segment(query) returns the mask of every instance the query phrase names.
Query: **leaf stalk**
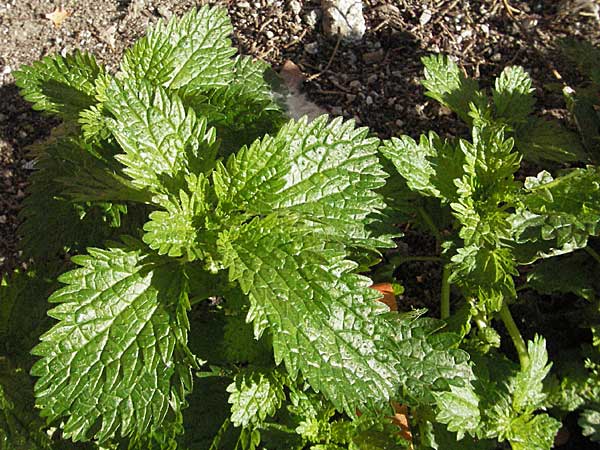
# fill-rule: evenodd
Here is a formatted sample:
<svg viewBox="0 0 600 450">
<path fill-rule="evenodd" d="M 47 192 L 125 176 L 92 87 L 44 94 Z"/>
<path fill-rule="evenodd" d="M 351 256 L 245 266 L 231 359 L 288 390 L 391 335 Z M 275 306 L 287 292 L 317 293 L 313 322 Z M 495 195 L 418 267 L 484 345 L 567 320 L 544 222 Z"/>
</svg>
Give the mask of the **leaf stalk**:
<svg viewBox="0 0 600 450">
<path fill-rule="evenodd" d="M 502 320 L 509 334 L 518 353 L 520 364 L 522 368 L 528 367 L 530 362 L 527 347 L 523 338 L 511 314 L 505 301 L 499 313 Z"/>
</svg>

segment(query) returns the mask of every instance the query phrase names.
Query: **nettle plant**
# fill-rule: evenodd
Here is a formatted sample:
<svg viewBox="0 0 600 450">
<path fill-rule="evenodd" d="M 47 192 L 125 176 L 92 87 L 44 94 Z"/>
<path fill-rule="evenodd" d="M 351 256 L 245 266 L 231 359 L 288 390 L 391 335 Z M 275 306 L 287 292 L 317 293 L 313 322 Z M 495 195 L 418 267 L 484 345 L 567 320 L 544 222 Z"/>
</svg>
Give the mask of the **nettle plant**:
<svg viewBox="0 0 600 450">
<path fill-rule="evenodd" d="M 597 296 L 600 258 L 592 245 L 587 245 L 600 233 L 600 168 L 582 163 L 593 160 L 594 154 L 587 153 L 577 135 L 554 123 L 532 115 L 534 100 L 531 79 L 521 67 L 507 67 L 497 78 L 490 97 L 480 89 L 476 81 L 465 77 L 457 65 L 447 57 L 437 55 L 424 58 L 426 94 L 452 110 L 471 127 L 471 139 L 444 139 L 433 132 L 421 136 L 418 142 L 407 135 L 384 142 L 381 151 L 400 174 L 386 190 L 391 216 L 399 214 L 419 224 L 436 239 L 441 254 L 422 258 L 439 261 L 443 265 L 440 310 L 442 319 L 462 337 L 461 347 L 471 352 L 476 377 L 474 396 L 463 394 L 459 411 L 471 420 L 449 428 L 482 439 L 492 438 L 510 442 L 513 449 L 542 449 L 551 447 L 560 423 L 542 410 L 551 408 L 557 416 L 581 409 L 580 423 L 585 434 L 598 441 L 600 428 L 598 399 L 600 395 L 600 303 Z M 574 294 L 588 301 L 562 319 L 566 327 L 583 327 L 591 331 L 582 349 L 565 349 L 557 372 L 548 377 L 551 368 L 544 339 L 538 336 L 526 343 L 510 310 L 509 305 L 521 303 L 519 293 L 532 290 L 545 294 Z M 499 352 L 501 338 L 495 327 L 497 318 L 504 324 L 504 332 L 512 340 L 520 365 L 513 364 Z M 523 160 L 537 164 L 547 164 L 555 175 L 545 170 L 520 182 L 516 177 Z M 458 288 L 460 299 L 451 307 L 451 284 Z M 395 267 L 407 259 L 396 255 L 387 262 Z M 515 279 L 520 277 L 519 266 L 529 274 L 517 286 Z M 523 323 L 536 320 L 530 316 Z"/>
<path fill-rule="evenodd" d="M 166 23 L 160 22 L 125 53 L 118 73 L 112 75 L 88 54 L 48 57 L 15 74 L 24 97 L 39 110 L 58 116 L 64 121 L 47 142 L 35 148 L 36 167 L 22 215 L 23 254 L 33 261 L 30 270 L 5 277 L 0 288 L 0 334 L 3 342 L 0 371 L 0 442 L 3 448 L 242 448 L 402 448 L 411 445 L 389 421 L 391 399 L 437 416 L 436 422 L 452 424 L 463 419 L 453 409 L 472 388 L 473 372 L 456 334 L 438 331 L 444 323 L 414 313 L 390 314 L 367 278 L 355 273 L 361 262 L 372 260 L 378 249 L 394 246 L 390 236 L 378 233 L 384 202 L 377 191 L 386 181 L 377 154 L 379 142 L 351 121 L 320 119 L 288 121 L 272 93 L 267 65 L 236 55 L 228 37 L 233 30 L 224 10 L 204 7 Z"/>
</svg>

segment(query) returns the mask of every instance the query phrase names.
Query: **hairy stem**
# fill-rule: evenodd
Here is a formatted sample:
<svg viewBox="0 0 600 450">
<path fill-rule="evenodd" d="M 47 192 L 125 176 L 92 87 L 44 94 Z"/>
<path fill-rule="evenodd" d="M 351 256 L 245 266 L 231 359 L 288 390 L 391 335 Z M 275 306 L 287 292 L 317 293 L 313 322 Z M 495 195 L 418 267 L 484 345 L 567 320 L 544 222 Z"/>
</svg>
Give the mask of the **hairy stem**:
<svg viewBox="0 0 600 450">
<path fill-rule="evenodd" d="M 423 207 L 418 207 L 418 212 L 421 216 L 424 222 L 430 230 L 434 236 L 436 240 L 436 251 L 439 252 L 439 248 L 443 239 L 441 234 L 439 230 L 433 221 L 431 217 L 425 210 Z"/>
<path fill-rule="evenodd" d="M 450 271 L 449 264 L 444 264 L 443 268 L 441 286 L 441 320 L 447 319 L 450 315 L 450 284 L 448 280 L 450 275 Z"/>
<path fill-rule="evenodd" d="M 515 347 L 518 353 L 520 363 L 523 368 L 529 366 L 529 357 L 526 345 L 505 301 L 500 311 L 500 316 L 504 324 L 507 329 Z"/>
</svg>

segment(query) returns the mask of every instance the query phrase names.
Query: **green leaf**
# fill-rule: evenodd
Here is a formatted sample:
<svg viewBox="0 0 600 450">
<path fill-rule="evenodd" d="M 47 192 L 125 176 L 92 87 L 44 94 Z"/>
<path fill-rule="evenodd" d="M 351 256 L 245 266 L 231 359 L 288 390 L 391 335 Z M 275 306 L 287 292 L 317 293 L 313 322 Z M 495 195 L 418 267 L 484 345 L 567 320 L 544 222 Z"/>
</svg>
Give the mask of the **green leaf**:
<svg viewBox="0 0 600 450">
<path fill-rule="evenodd" d="M 586 160 L 586 156 L 585 152 L 576 133 L 568 130 L 557 122 L 539 118 L 532 118 L 525 124 L 516 130 L 515 139 L 515 145 L 519 151 L 523 154 L 524 158 L 535 163 L 550 161 L 561 163 Z"/>
<path fill-rule="evenodd" d="M 231 405 L 231 420 L 234 425 L 245 428 L 251 425 L 258 426 L 269 417 L 273 416 L 281 406 L 282 402 L 285 400 L 284 383 L 283 377 L 276 371 L 265 372 L 263 371 L 245 371 L 239 373 L 235 378 L 233 383 L 228 386 L 227 390 L 230 394 L 229 399 Z"/>
<path fill-rule="evenodd" d="M 384 184 L 386 175 L 381 169 L 376 154 L 378 139 L 367 137 L 367 130 L 363 128 L 355 129 L 353 121 L 344 122 L 338 118 L 328 123 L 327 116 L 322 116 L 309 124 L 304 118 L 297 122 L 291 121 L 274 137 L 266 137 L 230 157 L 225 166 L 219 164 L 214 174 L 215 191 L 219 199 L 219 209 L 225 213 L 240 211 L 250 216 L 280 212 L 298 217 L 315 231 L 319 230 L 331 238 L 350 244 L 373 248 L 392 245 L 388 239 L 372 237 L 364 225 L 370 221 L 366 217 L 384 207 L 380 196 L 373 191 Z"/>
<path fill-rule="evenodd" d="M 591 301 L 596 297 L 596 292 L 600 292 L 600 285 L 598 285 L 598 274 L 595 262 L 591 260 L 590 256 L 584 252 L 579 251 L 572 254 L 550 258 L 539 262 L 527 276 L 527 287 L 534 289 L 538 292 L 543 294 L 564 293 L 573 293 L 581 297 Z"/>
<path fill-rule="evenodd" d="M 537 177 L 528 177 L 525 184 L 526 192 L 521 198 L 521 205 L 510 218 L 515 240 L 520 245 L 514 249 L 520 262 L 527 263 L 539 259 L 571 252 L 587 245 L 588 237 L 598 235 L 600 220 L 600 169 L 591 166 L 585 169 L 575 169 L 555 179 L 546 171 L 540 172 Z"/>
<path fill-rule="evenodd" d="M 421 60 L 425 67 L 424 73 L 426 78 L 421 82 L 426 89 L 426 95 L 438 101 L 452 110 L 464 121 L 469 124 L 472 121 L 469 115 L 471 103 L 483 106 L 486 101 L 478 87 L 478 83 L 474 80 L 465 77 L 457 65 L 445 55 L 432 55 L 422 58 Z"/>
<path fill-rule="evenodd" d="M 398 380 L 401 385 L 400 393 L 410 406 L 427 405 L 433 405 L 435 401 L 434 393 L 449 390 L 451 386 L 463 387 L 473 379 L 473 374 L 469 361 L 469 355 L 458 347 L 459 338 L 456 334 L 439 332 L 444 326 L 443 322 L 430 318 L 419 317 L 424 311 L 414 311 L 406 314 L 396 314 L 389 318 L 394 329 L 392 333 L 397 347 L 395 353 L 397 359 L 396 368 Z"/>
<path fill-rule="evenodd" d="M 179 97 L 143 81 L 137 84 L 128 80 L 121 82 L 114 80 L 109 89 L 109 98 L 103 105 L 116 117 L 108 123 L 111 131 L 126 153 L 115 157 L 127 167 L 123 170 L 132 178 L 132 183 L 139 188 L 159 192 L 166 191 L 177 192 L 184 184 L 184 175 L 191 173 L 199 173 L 210 169 L 214 163 L 216 149 L 214 129 L 208 129 L 204 118 L 197 119 L 195 113 L 190 109 L 186 110 Z"/>
<path fill-rule="evenodd" d="M 225 9 L 205 6 L 199 9 L 194 9 L 180 18 L 174 18 L 166 24 L 161 21 L 148 31 L 145 37 L 138 41 L 132 48 L 125 52 L 121 68 L 125 76 L 137 81 L 147 80 L 154 85 L 174 89 L 184 88 L 188 91 L 197 90 L 205 90 L 225 86 L 232 80 L 234 62 L 231 58 L 235 51 L 228 36 L 233 30 Z"/>
<path fill-rule="evenodd" d="M 319 235 L 274 216 L 269 216 L 264 219 L 256 219 L 239 229 L 237 238 L 224 240 L 220 245 L 228 245 L 226 265 L 230 271 L 230 281 L 239 281 L 242 291 L 249 295 L 251 306 L 247 319 L 254 321 L 255 335 L 260 336 L 267 324 L 271 330 L 276 363 L 284 361 L 289 374 L 294 379 L 300 370 L 317 392 L 322 392 L 340 409 L 353 414 L 356 406 L 386 401 L 393 393 L 395 372 L 393 357 L 395 348 L 391 333 L 393 329 L 377 316 L 387 308 L 376 300 L 380 294 L 368 288 L 369 280 L 351 273 L 356 264 L 346 260 L 341 246 L 325 242 Z"/>
<path fill-rule="evenodd" d="M 50 436 L 44 431 L 45 423 L 39 416 L 34 407 L 33 384 L 31 379 L 23 368 L 13 366 L 7 358 L 0 356 L 0 450 L 44 450 L 53 448 Z"/>
<path fill-rule="evenodd" d="M 75 202 L 117 202 L 122 201 L 146 202 L 151 198 L 148 194 L 138 191 L 124 175 L 119 164 L 115 162 L 111 154 L 104 156 L 97 152 L 102 151 L 108 153 L 116 148 L 110 146 L 98 147 L 74 138 L 65 138 L 46 146 L 44 154 L 39 154 L 36 168 L 46 171 L 52 182 L 58 184 L 56 189 L 60 196 Z"/>
<path fill-rule="evenodd" d="M 479 399 L 471 386 L 458 387 L 454 386 L 450 386 L 450 391 L 435 394 L 438 411 L 436 416 L 436 420 L 441 423 L 447 424 L 449 431 L 457 433 L 457 439 L 461 440 L 466 432 L 473 435 L 480 422 Z"/>
<path fill-rule="evenodd" d="M 595 409 L 591 409 L 593 408 L 586 409 L 582 412 L 579 418 L 578 423 L 582 429 L 582 433 L 584 436 L 588 436 L 591 441 L 596 442 L 600 442 L 600 409 L 597 404 Z"/>
<path fill-rule="evenodd" d="M 573 38 L 567 38 L 560 41 L 560 46 L 566 57 L 575 63 L 576 63 L 580 71 L 593 82 L 600 85 L 600 49 L 588 42 L 581 40 L 577 40 Z"/>
<path fill-rule="evenodd" d="M 418 192 L 423 195 L 437 197 L 446 202 L 454 200 L 456 196 L 456 187 L 453 180 L 461 177 L 463 173 L 463 156 L 449 142 L 441 139 L 434 132 L 430 132 L 428 136 L 422 135 L 418 144 L 408 136 L 404 136 L 386 141 L 380 149 L 383 155 L 392 161 L 396 169 L 405 179 L 410 189 Z"/>
<path fill-rule="evenodd" d="M 472 245 L 467 247 L 458 249 L 457 254 L 452 257 L 451 268 L 452 272 L 449 281 L 457 284 L 463 288 L 467 295 L 475 296 L 481 300 L 489 312 L 498 312 L 502 306 L 504 299 L 516 298 L 516 294 L 513 277 L 518 275 L 517 265 L 509 248 L 488 249 Z"/>
<path fill-rule="evenodd" d="M 33 367 L 32 374 L 39 377 L 35 390 L 38 407 L 42 408 L 42 416 L 52 420 L 64 418 L 64 436 L 75 441 L 94 439 L 103 442 L 117 435 L 136 437 L 160 428 L 171 414 L 177 415 L 184 404 L 186 394 L 191 388 L 190 366 L 196 365 L 187 348 L 188 308 L 186 281 L 181 270 L 175 266 L 166 265 L 160 266 L 139 251 L 112 248 L 108 250 L 89 249 L 89 255 L 73 257 L 73 261 L 81 267 L 65 274 L 59 279 L 68 285 L 54 293 L 49 301 L 59 304 L 48 315 L 60 321 L 41 338 L 42 342 L 32 352 L 41 358 Z"/>
<path fill-rule="evenodd" d="M 94 57 L 86 53 L 76 52 L 64 57 L 58 55 L 51 57 L 47 57 L 28 66 L 24 66 L 15 73 L 16 84 L 21 89 L 21 93 L 24 98 L 33 104 L 33 109 L 45 111 L 59 115 L 64 119 L 76 122 L 80 112 L 88 108 L 96 103 L 95 96 L 96 92 L 95 79 L 104 73 L 104 69 L 98 65 Z"/>
<path fill-rule="evenodd" d="M 265 134 L 276 134 L 285 121 L 282 109 L 278 104 L 274 92 L 276 76 L 267 63 L 260 61 L 254 61 L 249 57 L 237 57 L 235 61 L 233 77 L 229 85 L 209 90 L 185 95 L 184 102 L 192 107 L 198 116 L 206 117 L 209 125 L 216 127 L 218 137 L 223 140 L 222 152 L 227 156 L 244 145 L 248 145 Z"/>
<path fill-rule="evenodd" d="M 531 79 L 522 67 L 516 66 L 505 68 L 495 82 L 495 88 L 493 91 L 493 99 L 496 109 L 496 114 L 507 121 L 512 125 L 516 125 L 525 121 L 532 112 L 535 101 L 532 95 L 534 91 Z"/>
<path fill-rule="evenodd" d="M 511 423 L 511 428 L 507 436 L 513 450 L 550 450 L 554 445 L 555 436 L 561 426 L 560 422 L 546 414 L 539 414 L 532 417 L 528 416 L 522 416 L 518 418 Z"/>
<path fill-rule="evenodd" d="M 565 88 L 563 92 L 566 99 L 569 110 L 579 132 L 579 136 L 591 160 L 597 164 L 600 159 L 600 113 L 598 109 L 600 102 L 598 98 L 598 87 L 591 87 L 587 89 L 583 88 L 579 88 L 575 91 Z"/>
<path fill-rule="evenodd" d="M 528 341 L 529 364 L 525 367 L 521 367 L 521 369 L 511 381 L 509 389 L 512 393 L 513 397 L 513 408 L 517 411 L 532 411 L 543 406 L 545 400 L 547 396 L 544 390 L 543 381 L 551 369 L 552 364 L 548 362 L 548 355 L 546 349 L 545 339 L 537 335 L 533 341 Z"/>
<path fill-rule="evenodd" d="M 197 227 L 201 220 L 208 210 L 207 194 L 211 190 L 207 179 L 201 175 L 197 177 L 189 175 L 188 182 L 191 191 L 190 195 L 184 190 L 179 190 L 179 198 L 173 197 L 155 198 L 155 202 L 161 204 L 165 210 L 155 211 L 150 214 L 150 221 L 144 225 L 145 234 L 143 240 L 153 249 L 157 250 L 160 255 L 167 254 L 171 257 L 177 257 L 184 256 L 188 261 L 192 261 L 203 256 L 200 243 L 197 243 L 198 233 Z"/>
<path fill-rule="evenodd" d="M 28 351 L 38 342 L 39 336 L 50 326 L 50 320 L 46 315 L 48 306 L 46 301 L 56 284 L 52 278 L 57 274 L 54 267 L 49 264 L 47 271 L 38 270 L 30 268 L 26 271 L 16 271 L 10 276 L 3 276 L 0 281 L 0 353 L 9 357 L 17 364 L 24 367 L 29 366 L 31 358 Z"/>
</svg>

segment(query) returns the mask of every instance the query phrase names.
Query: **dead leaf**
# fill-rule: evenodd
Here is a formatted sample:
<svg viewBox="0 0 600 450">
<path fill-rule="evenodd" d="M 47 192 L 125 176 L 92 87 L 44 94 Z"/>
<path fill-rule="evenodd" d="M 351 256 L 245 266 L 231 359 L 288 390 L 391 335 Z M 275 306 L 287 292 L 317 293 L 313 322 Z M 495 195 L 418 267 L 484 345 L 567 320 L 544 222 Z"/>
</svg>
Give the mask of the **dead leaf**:
<svg viewBox="0 0 600 450">
<path fill-rule="evenodd" d="M 380 301 L 384 303 L 389 307 L 391 311 L 398 311 L 397 303 L 392 284 L 390 283 L 376 283 L 370 287 L 378 291 L 383 294 L 383 298 L 379 299 Z"/>
<path fill-rule="evenodd" d="M 394 410 L 395 415 L 391 417 L 392 423 L 400 428 L 400 433 L 401 437 L 410 442 L 410 449 L 413 448 L 412 444 L 413 440 L 411 431 L 408 420 L 408 409 L 406 405 L 400 405 L 399 403 L 392 401 L 391 404 Z"/>
<path fill-rule="evenodd" d="M 71 15 L 71 13 L 62 7 L 57 7 L 54 11 L 45 15 L 45 19 L 46 18 L 53 22 L 54 26 L 57 28 L 59 28 L 64 20 Z"/>
<path fill-rule="evenodd" d="M 280 71 L 280 75 L 283 79 L 287 87 L 290 91 L 294 91 L 299 92 L 301 88 L 302 84 L 306 78 L 298 66 L 294 62 L 290 60 L 286 60 L 283 66 Z"/>
</svg>

